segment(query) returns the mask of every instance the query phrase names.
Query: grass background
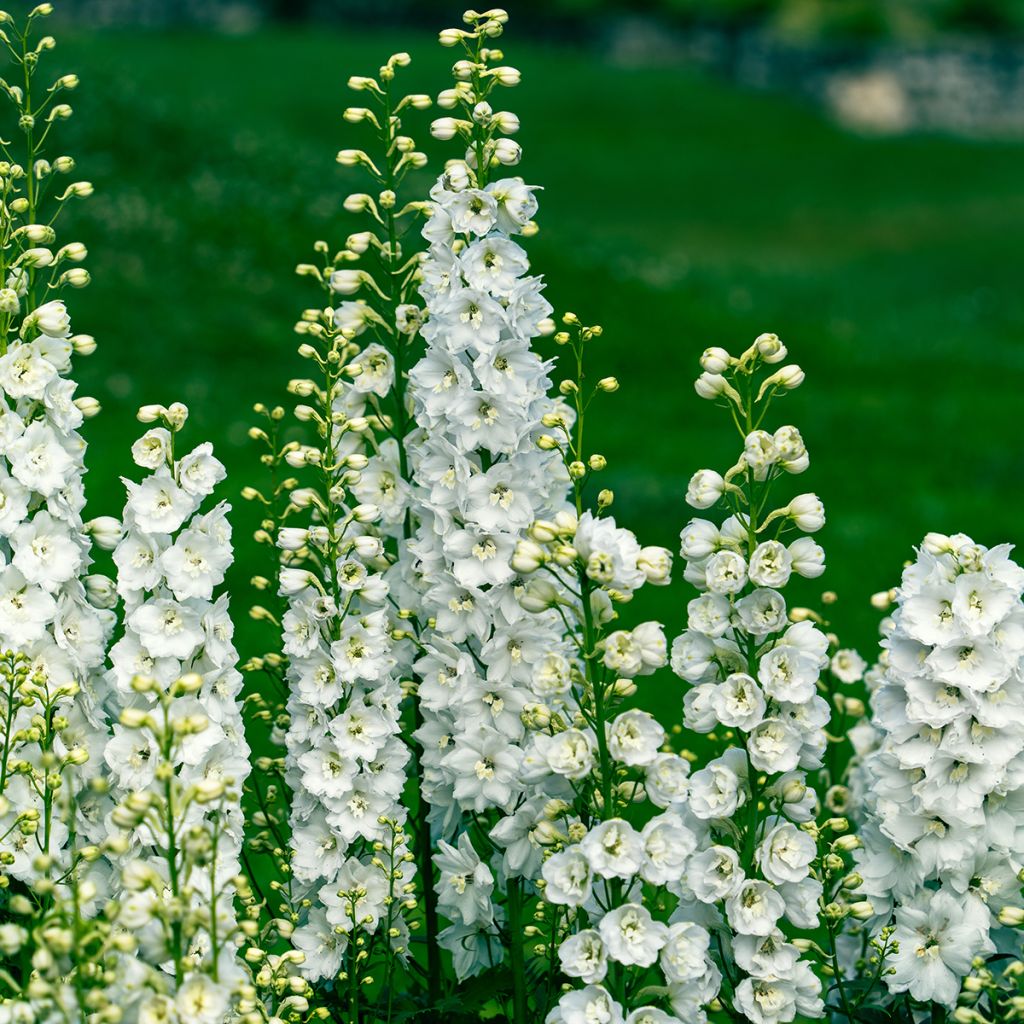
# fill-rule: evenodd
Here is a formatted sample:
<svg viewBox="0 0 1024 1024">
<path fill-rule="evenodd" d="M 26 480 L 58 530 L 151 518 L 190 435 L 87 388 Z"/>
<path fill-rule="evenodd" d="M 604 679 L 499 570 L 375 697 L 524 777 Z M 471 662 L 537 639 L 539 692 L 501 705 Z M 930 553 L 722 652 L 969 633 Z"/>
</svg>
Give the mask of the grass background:
<svg viewBox="0 0 1024 1024">
<path fill-rule="evenodd" d="M 828 510 L 826 585 L 841 595 L 831 617 L 844 640 L 871 653 L 878 621 L 866 598 L 897 581 L 902 564 L 926 530 L 967 531 L 985 544 L 1020 539 L 1024 477 L 1020 420 L 1024 357 L 1021 245 L 1024 235 L 1024 146 L 931 137 L 875 139 L 849 136 L 791 99 L 743 92 L 683 70 L 610 68 L 592 55 L 520 39 L 513 25 L 505 41 L 507 59 L 524 71 L 524 84 L 506 97 L 523 121 L 524 177 L 544 186 L 533 258 L 554 303 L 606 328 L 590 365 L 622 380 L 593 435 L 607 457 L 618 517 L 646 542 L 672 546 L 689 513 L 681 498 L 695 468 L 730 466 L 737 448 L 725 417 L 691 390 L 700 351 L 714 343 L 738 352 L 763 330 L 776 331 L 807 371 L 807 384 L 777 407 L 775 421 L 798 424 L 811 452 L 811 469 L 798 483 L 821 494 Z M 74 209 L 73 235 L 88 244 L 94 284 L 71 299 L 74 327 L 97 335 L 100 351 L 80 364 L 81 392 L 99 397 L 105 412 L 88 425 L 90 514 L 118 512 L 139 403 L 184 400 L 193 409 L 192 440 L 211 438 L 228 467 L 230 496 L 262 477 L 247 435 L 253 401 L 281 402 L 286 379 L 302 372 L 290 325 L 318 293 L 291 272 L 319 237 L 338 245 L 354 227 L 340 201 L 362 183 L 334 163 L 335 151 L 362 138 L 341 120 L 348 74 L 372 72 L 391 51 L 407 49 L 415 60 L 404 76 L 411 92 L 443 88 L 451 56 L 426 35 L 324 29 L 243 36 L 113 33 L 63 36 L 49 66 L 82 77 L 75 115 L 62 136 L 98 195 Z M 642 609 L 678 629 L 689 597 L 683 584 L 645 595 Z M 244 582 L 259 565 L 246 537 L 252 509 L 238 509 L 235 606 L 247 605 Z M 674 718 L 678 689 L 666 681 L 654 702 Z M 253 654 L 263 639 L 242 620 L 239 637 L 243 655 Z M 429 113 L 407 129 L 426 144 Z"/>
</svg>

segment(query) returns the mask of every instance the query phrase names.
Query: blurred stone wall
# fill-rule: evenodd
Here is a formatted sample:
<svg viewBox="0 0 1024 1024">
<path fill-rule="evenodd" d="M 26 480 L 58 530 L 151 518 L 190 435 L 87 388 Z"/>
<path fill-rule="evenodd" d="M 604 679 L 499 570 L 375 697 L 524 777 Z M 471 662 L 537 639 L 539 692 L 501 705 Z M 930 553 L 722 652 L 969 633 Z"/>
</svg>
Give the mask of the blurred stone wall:
<svg viewBox="0 0 1024 1024">
<path fill-rule="evenodd" d="M 644 18 L 627 18 L 609 24 L 602 36 L 602 47 L 610 61 L 623 65 L 695 64 L 750 88 L 797 94 L 825 107 L 839 121 L 852 129 L 879 132 L 936 131 L 983 137 L 1024 137 L 1024 46 L 971 37 L 918 45 L 896 42 L 857 46 L 820 43 L 799 45 L 764 33 L 751 32 L 728 36 L 713 32 L 680 32 L 667 24 Z"/>
</svg>

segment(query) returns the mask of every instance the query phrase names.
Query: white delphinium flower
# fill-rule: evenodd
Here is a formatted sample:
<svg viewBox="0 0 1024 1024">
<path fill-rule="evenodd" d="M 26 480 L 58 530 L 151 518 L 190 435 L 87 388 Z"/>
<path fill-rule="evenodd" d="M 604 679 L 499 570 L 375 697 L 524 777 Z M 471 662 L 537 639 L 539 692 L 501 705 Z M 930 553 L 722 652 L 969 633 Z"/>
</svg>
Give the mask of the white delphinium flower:
<svg viewBox="0 0 1024 1024">
<path fill-rule="evenodd" d="M 200 666 L 198 656 L 194 669 L 168 685 L 152 677 L 136 676 L 131 688 L 137 699 L 135 706 L 121 706 L 120 721 L 125 732 L 140 734 L 134 748 L 150 750 L 155 776 L 152 786 L 129 791 L 122 785 L 116 787 L 118 802 L 108 820 L 125 835 L 115 876 L 115 925 L 130 934 L 135 949 L 117 964 L 125 986 L 123 1010 L 140 1020 L 201 1021 L 218 1024 L 246 1000 L 249 976 L 237 952 L 244 929 L 235 916 L 235 900 L 252 901 L 253 895 L 241 870 L 241 788 L 237 780 L 249 769 L 244 748 L 196 761 L 193 739 L 218 728 L 208 710 L 224 724 L 224 710 L 211 695 L 208 682 L 219 674 L 210 664 Z M 116 758 L 107 756 L 118 782 Z"/>
<path fill-rule="evenodd" d="M 395 76 L 411 59 L 397 52 L 372 77 L 352 76 L 348 84 L 366 104 L 345 109 L 344 119 L 372 137 L 373 150 L 342 149 L 337 162 L 366 172 L 373 195 L 361 192 L 346 197 L 344 209 L 364 222 L 333 254 L 325 241 L 315 243 L 317 264 L 300 264 L 297 273 L 321 285 L 320 308 L 306 309 L 295 328 L 311 375 L 289 382 L 305 435 L 302 441 L 285 440 L 278 425 L 286 411 L 259 407 L 267 422 L 252 435 L 268 448 L 262 459 L 272 470 L 268 494 L 251 487 L 247 495 L 268 511 L 257 539 L 277 545 L 278 557 L 259 587 L 276 594 L 279 612 L 259 605 L 253 614 L 277 625 L 277 650 L 246 667 L 272 675 L 282 697 L 272 701 L 257 687 L 249 699 L 259 709 L 267 739 L 281 755 L 265 759 L 269 778 L 251 783 L 264 830 L 252 847 L 269 854 L 275 895 L 264 908 L 264 931 L 292 947 L 294 969 L 311 984 L 303 991 L 282 960 L 278 973 L 256 975 L 266 1003 L 284 1018 L 295 1012 L 289 1001 L 300 993 L 314 1011 L 335 1014 L 342 999 L 353 1016 L 373 1016 L 373 998 L 393 998 L 393 979 L 409 956 L 408 913 L 427 905 L 427 997 L 436 1002 L 442 977 L 431 903 L 433 841 L 426 820 L 410 824 L 403 800 L 411 754 L 402 717 L 413 657 L 420 609 L 409 544 L 414 523 L 406 442 L 411 423 L 406 386 L 423 316 L 417 300 L 418 242 L 406 219 L 419 217 L 422 204 L 398 200 L 406 175 L 427 161 L 404 131 L 405 112 L 430 106 L 428 96 L 400 94 Z M 412 836 L 424 869 L 416 879 Z"/>
<path fill-rule="evenodd" d="M 239 700 L 241 682 L 226 595 L 219 592 L 233 555 L 227 503 L 202 508 L 226 474 L 207 443 L 186 454 L 177 450 L 188 412 L 183 405 L 140 410 L 143 422 L 162 422 L 132 448 L 136 463 L 151 474 L 138 484 L 126 481 L 128 494 L 115 561 L 118 567 L 117 588 L 124 604 L 124 633 L 112 649 L 104 705 L 114 725 L 102 756 L 111 779 L 110 797 L 118 806 L 110 819 L 122 829 L 127 843 L 116 864 L 122 883 L 114 887 L 139 941 L 142 958 L 154 967 L 173 965 L 181 1006 L 226 1005 L 243 972 L 235 948 L 234 880 L 240 873 L 244 823 L 239 801 L 242 784 L 250 769 Z M 156 878 L 175 887 L 187 913 L 198 922 L 188 946 L 178 932 L 169 936 L 159 915 L 148 916 Z M 168 772 L 182 795 L 174 802 L 166 792 Z M 163 801 L 164 814 L 154 813 L 154 800 Z M 162 508 L 174 507 L 172 520 L 165 519 Z M 148 483 L 158 480 L 157 492 Z"/>
<path fill-rule="evenodd" d="M 687 629 L 672 643 L 671 664 L 677 675 L 692 686 L 684 700 L 684 723 L 697 733 L 727 735 L 729 747 L 690 774 L 686 808 L 705 825 L 707 848 L 691 857 L 678 891 L 726 925 L 731 939 L 721 947 L 721 967 L 731 980 L 729 993 L 719 997 L 755 1024 L 771 1024 L 823 1013 L 820 982 L 795 945 L 784 938 L 780 926 L 815 929 L 822 890 L 818 869 L 822 829 L 810 823 L 816 808 L 806 808 L 806 773 L 822 768 L 830 708 L 818 692 L 819 677 L 828 664 L 829 638 L 810 621 L 790 619 L 782 590 L 795 575 L 816 578 L 824 566 L 823 552 L 812 539 L 791 534 L 816 530 L 824 523 L 820 501 L 802 494 L 774 512 L 767 496 L 780 480 L 806 470 L 809 459 L 798 430 L 788 425 L 770 433 L 762 429 L 740 430 L 744 450 L 736 464 L 725 473 L 702 469 L 691 478 L 686 501 L 701 511 L 722 503 L 730 512 L 721 523 L 695 518 L 681 532 L 686 579 L 702 593 L 687 605 Z M 785 349 L 774 335 L 762 335 L 738 358 L 712 348 L 701 359 L 706 371 L 697 382 L 697 394 L 730 405 L 736 425 L 762 423 L 771 400 L 803 379 L 797 368 L 765 373 L 765 367 L 785 358 Z M 771 942 L 773 953 L 753 952 L 754 943 Z M 828 827 L 841 832 L 846 823 L 837 818 Z"/>
<path fill-rule="evenodd" d="M 52 154 L 61 123 L 74 114 L 66 95 L 79 84 L 74 74 L 40 81 L 55 42 L 41 25 L 53 7 L 40 3 L 19 21 L 4 11 L 2 44 L 12 66 L 3 70 L 6 117 L 0 179 L 3 201 L 0 216 L 0 884 L 4 893 L 0 955 L 0 1015 L 40 1024 L 66 1019 L 78 991 L 100 1015 L 109 1011 L 119 989 L 105 993 L 96 980 L 109 967 L 106 922 L 95 921 L 95 944 L 83 949 L 86 926 L 74 903 L 97 919 L 109 890 L 97 863 L 110 848 L 91 845 L 105 839 L 105 829 L 90 814 L 91 783 L 102 786 L 102 747 L 107 731 L 96 683 L 114 623 L 115 594 L 109 580 L 92 572 L 92 544 L 108 545 L 110 520 L 83 523 L 86 442 L 80 433 L 84 420 L 100 411 L 96 399 L 76 395 L 72 357 L 90 354 L 97 346 L 90 336 L 72 333 L 69 295 L 89 282 L 84 244 L 58 239 L 67 205 L 92 194 L 89 182 L 67 178 L 76 166 L 71 156 Z"/>
<path fill-rule="evenodd" d="M 568 645 L 543 660 L 534 675 L 534 700 L 522 714 L 530 734 L 525 750 L 526 775 L 552 795 L 534 835 L 544 850 L 538 885 L 543 896 L 538 933 L 562 937 L 557 952 L 563 974 L 584 986 L 563 994 L 546 1018 L 550 1022 L 601 1020 L 667 1022 L 689 1019 L 715 997 L 720 983 L 705 927 L 680 921 L 688 911 L 680 899 L 687 873 L 706 831 L 691 801 L 704 780 L 690 776 L 687 758 L 666 750 L 667 733 L 654 717 L 639 709 L 621 710 L 621 701 L 636 692 L 636 682 L 668 664 L 667 644 L 661 624 L 652 621 L 618 629 L 616 606 L 626 603 L 641 585 L 667 583 L 672 557 L 663 549 L 643 546 L 608 514 L 612 494 L 601 491 L 595 510 L 584 509 L 584 487 L 604 466 L 604 458 L 582 452 L 583 416 L 595 393 L 614 393 L 618 382 L 607 377 L 585 392 L 582 373 L 562 383 L 561 392 L 573 398 L 575 418 L 548 419 L 552 433 L 539 439 L 540 447 L 560 453 L 572 484 L 576 509 L 533 522 L 527 538 L 518 544 L 513 565 L 528 578 L 519 602 L 539 617 L 559 608 Z M 601 328 L 584 326 L 569 313 L 555 342 L 568 346 L 577 366 L 582 366 L 583 347 L 601 335 Z M 650 800 L 642 829 L 627 819 L 627 807 Z"/>
<path fill-rule="evenodd" d="M 1016 819 L 1024 798 L 1024 570 L 1010 558 L 1010 544 L 987 549 L 965 535 L 928 534 L 894 594 L 896 606 L 885 624 L 880 665 L 871 671 L 871 734 L 852 783 L 865 848 L 856 852 L 856 868 L 878 916 L 867 927 L 877 930 L 894 912 L 899 953 L 890 962 L 897 970 L 885 978 L 892 992 L 909 991 L 914 998 L 952 1007 L 974 957 L 993 950 L 1016 951 L 1017 938 L 1001 928 L 1000 913 L 1021 903 L 1018 873 L 1024 863 L 1024 841 Z M 912 960 L 910 949 L 922 951 Z"/>
<path fill-rule="evenodd" d="M 420 723 L 417 731 L 421 793 L 437 835 L 462 847 L 472 820 L 479 857 L 489 857 L 491 843 L 498 844 L 505 876 L 496 880 L 493 912 L 467 918 L 454 909 L 443 940 L 461 972 L 476 973 L 494 964 L 488 959 L 474 960 L 471 950 L 493 959 L 502 912 L 509 917 L 514 971 L 523 971 L 519 916 L 524 898 L 521 874 L 537 869 L 539 855 L 510 859 L 509 839 L 540 824 L 544 800 L 535 801 L 539 779 L 527 783 L 525 714 L 539 696 L 535 678 L 550 678 L 564 647 L 562 623 L 554 609 L 534 616 L 516 600 L 523 586 L 513 555 L 529 524 L 563 511 L 568 481 L 559 453 L 538 448 L 537 440 L 549 418 L 569 415 L 560 402 L 549 397 L 549 364 L 533 351 L 532 340 L 550 331 L 550 308 L 519 239 L 531 233 L 537 205 L 533 187 L 499 169 L 519 158 L 500 136 L 512 123 L 512 114 L 492 110 L 489 99 L 512 72 L 488 66 L 489 50 L 505 19 L 503 12 L 467 13 L 466 24 L 450 41 L 466 46 L 465 62 L 482 72 L 466 80 L 456 67 L 457 87 L 441 95 L 442 106 L 466 108 L 466 121 L 441 118 L 433 128 L 444 139 L 456 134 L 467 146 L 464 160 L 452 162 L 430 191 L 429 217 L 422 233 L 429 246 L 421 265 L 426 351 L 409 372 L 409 391 L 417 427 L 406 446 L 413 471 L 415 535 L 409 546 L 421 595 L 422 621 L 434 624 L 420 635 L 422 653 L 414 667 Z M 567 780 L 587 771 L 597 744 L 592 736 L 572 733 L 538 754 L 558 781 L 552 792 L 561 793 Z M 442 902 L 449 897 L 443 878 L 436 885 Z M 482 938 L 468 942 L 468 929 L 476 929 Z"/>
</svg>

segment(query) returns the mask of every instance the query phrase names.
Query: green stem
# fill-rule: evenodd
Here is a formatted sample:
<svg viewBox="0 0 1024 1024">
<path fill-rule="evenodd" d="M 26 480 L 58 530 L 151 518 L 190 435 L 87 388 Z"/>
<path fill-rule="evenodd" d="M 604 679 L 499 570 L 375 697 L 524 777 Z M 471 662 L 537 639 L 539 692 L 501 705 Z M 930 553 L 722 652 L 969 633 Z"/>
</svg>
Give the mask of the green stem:
<svg viewBox="0 0 1024 1024">
<path fill-rule="evenodd" d="M 523 910 L 524 894 L 522 878 L 514 878 L 508 882 L 508 914 L 509 950 L 513 989 L 513 1013 L 512 1024 L 529 1024 L 523 939 Z"/>
</svg>

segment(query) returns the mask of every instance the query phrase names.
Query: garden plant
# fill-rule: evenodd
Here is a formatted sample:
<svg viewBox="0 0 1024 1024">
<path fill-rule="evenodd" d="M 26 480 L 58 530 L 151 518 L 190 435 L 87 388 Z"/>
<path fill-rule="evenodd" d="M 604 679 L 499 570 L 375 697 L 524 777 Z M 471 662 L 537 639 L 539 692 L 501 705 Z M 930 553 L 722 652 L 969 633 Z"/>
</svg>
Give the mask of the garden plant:
<svg viewBox="0 0 1024 1024">
<path fill-rule="evenodd" d="M 842 645 L 827 621 L 834 594 L 801 607 L 787 585 L 828 579 L 812 465 L 799 429 L 785 420 L 786 395 L 806 382 L 777 333 L 693 351 L 696 398 L 716 405 L 736 462 L 710 469 L 680 446 L 694 473 L 679 501 L 679 552 L 645 544 L 620 520 L 589 425 L 614 412 L 620 382 L 600 369 L 608 346 L 629 344 L 575 313 L 554 311 L 528 250 L 541 218 L 541 186 L 519 176 L 518 118 L 504 106 L 521 76 L 499 48 L 505 11 L 470 12 L 439 40 L 454 53 L 451 82 L 435 97 L 404 92 L 405 52 L 348 83 L 357 100 L 343 112 L 352 141 L 337 160 L 365 174 L 365 191 L 343 197 L 347 237 L 317 243 L 298 271 L 309 296 L 296 324 L 297 358 L 281 355 L 283 404 L 256 404 L 251 475 L 232 484 L 210 444 L 192 436 L 181 402 L 139 408 L 140 436 L 125 447 L 123 491 L 100 501 L 123 513 L 84 520 L 87 419 L 100 411 L 95 399 L 75 396 L 74 363 L 98 345 L 72 329 L 75 290 L 89 284 L 84 245 L 61 237 L 64 208 L 93 192 L 59 144 L 76 76 L 53 77 L 44 3 L 19 20 L 0 11 L 0 38 L 9 54 L 0 190 L 0 1024 L 384 1024 L 505 1020 L 511 1024 L 776 1024 L 823 1018 L 846 1022 L 1012 1021 L 1024 1014 L 1024 574 L 1007 545 L 984 547 L 964 534 L 925 536 L 893 590 L 877 595 L 881 643 L 868 659 Z M 643 587 L 675 588 L 673 622 L 647 621 L 632 600 Z M 225 589 L 235 544 L 251 545 L 262 568 L 242 594 Z M 232 636 L 241 615 L 258 621 L 263 651 L 240 656 Z M 259 530 L 233 541 L 231 498 L 259 508 Z M 427 131 L 452 153 L 434 169 L 409 132 Z M 672 720 L 648 711 L 654 687 L 679 692 Z"/>
</svg>

